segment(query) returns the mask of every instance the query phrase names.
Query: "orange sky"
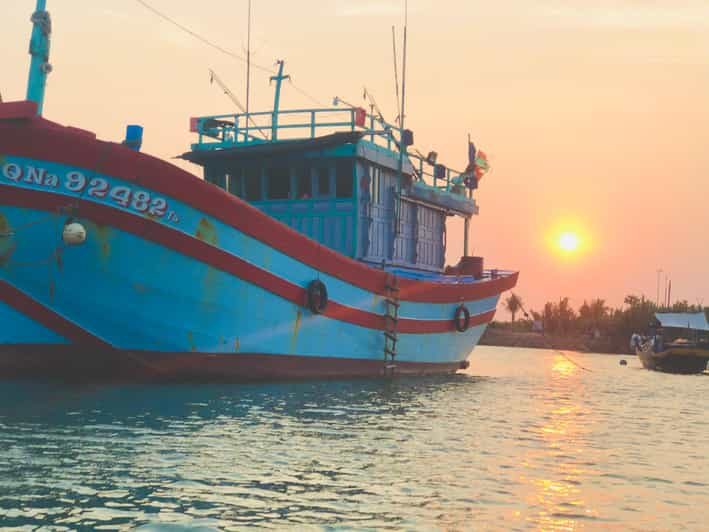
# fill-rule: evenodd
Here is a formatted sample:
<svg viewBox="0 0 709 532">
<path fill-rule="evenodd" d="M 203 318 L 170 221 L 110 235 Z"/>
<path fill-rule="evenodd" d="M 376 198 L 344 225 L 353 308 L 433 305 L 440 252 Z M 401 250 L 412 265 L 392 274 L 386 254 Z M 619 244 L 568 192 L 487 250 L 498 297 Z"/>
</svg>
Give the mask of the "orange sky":
<svg viewBox="0 0 709 532">
<path fill-rule="evenodd" d="M 619 305 L 626 293 L 655 297 L 657 268 L 670 272 L 675 297 L 709 305 L 709 103 L 709 4 L 704 0 L 506 0 L 501 2 L 410 0 L 409 35 L 408 121 L 421 151 L 436 149 L 445 163 L 460 168 L 465 166 L 467 132 L 489 155 L 493 168 L 477 193 L 482 212 L 472 223 L 475 253 L 485 255 L 487 266 L 522 270 L 518 292 L 533 309 L 567 294 L 576 306 L 586 298 L 600 297 Z M 193 139 L 188 132 L 188 116 L 234 112 L 233 104 L 209 81 L 207 69 L 213 67 L 243 101 L 245 78 L 244 64 L 217 52 L 157 18 L 135 1 L 47 0 L 54 24 L 51 74 L 44 114 L 50 119 L 96 131 L 101 138 L 121 140 L 125 123 L 141 123 L 146 127 L 144 150 L 166 159 L 186 150 Z M 325 105 L 336 95 L 354 103 L 361 102 L 362 87 L 366 85 L 392 120 L 395 113 L 390 25 L 401 25 L 403 0 L 254 0 L 254 62 L 268 66 L 283 57 L 296 84 Z M 151 4 L 222 46 L 240 53 L 246 44 L 246 0 L 149 0 Z M 34 0 L 4 1 L 0 89 L 5 100 L 24 98 L 28 62 L 27 45 Z M 578 227 L 586 238 L 585 251 L 574 258 L 561 258 L 548 245 L 549 232 L 566 224 Z M 271 109 L 272 94 L 265 72 L 253 71 L 252 108 Z M 284 87 L 284 107 L 308 107 L 314 104 L 295 89 Z M 463 250 L 458 226 L 449 233 L 449 259 L 454 260 Z"/>
</svg>

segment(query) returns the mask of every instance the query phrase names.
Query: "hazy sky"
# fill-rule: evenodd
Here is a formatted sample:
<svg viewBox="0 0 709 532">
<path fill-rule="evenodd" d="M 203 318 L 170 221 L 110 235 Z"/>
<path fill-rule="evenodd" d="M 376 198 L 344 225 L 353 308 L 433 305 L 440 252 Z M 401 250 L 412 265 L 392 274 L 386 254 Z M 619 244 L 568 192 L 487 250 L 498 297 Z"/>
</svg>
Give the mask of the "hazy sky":
<svg viewBox="0 0 709 532">
<path fill-rule="evenodd" d="M 487 266 L 522 270 L 517 291 L 531 308 L 568 294 L 576 307 L 585 298 L 602 297 L 615 306 L 630 292 L 655 298 L 658 267 L 670 273 L 674 297 L 709 303 L 709 3 L 705 0 L 499 0 L 410 0 L 408 120 L 422 152 L 435 148 L 444 162 L 457 168 L 465 167 L 467 133 L 489 154 L 493 168 L 478 192 L 481 213 L 472 223 L 474 252 L 485 256 Z M 234 112 L 233 104 L 209 80 L 207 69 L 213 67 L 243 101 L 245 66 L 190 37 L 150 13 L 135 0 L 48 0 L 54 23 L 51 75 L 45 108 L 47 118 L 96 131 L 102 139 L 122 140 L 125 123 L 142 123 L 146 128 L 144 150 L 166 159 L 183 152 L 194 139 L 188 132 L 189 116 Z M 282 57 L 296 84 L 323 105 L 336 95 L 358 104 L 365 84 L 391 119 L 396 116 L 390 26 L 403 23 L 403 0 L 253 0 L 254 62 L 268 67 Z M 246 0 L 148 0 L 156 7 L 222 46 L 240 53 L 246 46 Z M 24 98 L 28 62 L 27 45 L 34 0 L 3 0 L 0 89 L 5 100 Z M 562 258 L 549 241 L 567 227 L 580 232 L 584 251 L 573 257 Z M 252 108 L 270 109 L 273 95 L 265 72 L 253 70 Z M 284 107 L 312 107 L 313 102 L 289 86 L 284 87 Z M 449 259 L 455 260 L 462 250 L 459 226 L 449 232 Z"/>
</svg>

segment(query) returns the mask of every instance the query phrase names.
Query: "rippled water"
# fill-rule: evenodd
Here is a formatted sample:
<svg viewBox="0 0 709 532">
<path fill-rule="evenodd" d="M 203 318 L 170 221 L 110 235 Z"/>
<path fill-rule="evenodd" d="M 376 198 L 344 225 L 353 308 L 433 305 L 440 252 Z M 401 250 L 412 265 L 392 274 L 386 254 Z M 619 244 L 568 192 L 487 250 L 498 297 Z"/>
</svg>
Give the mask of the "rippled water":
<svg viewBox="0 0 709 532">
<path fill-rule="evenodd" d="M 647 530 L 706 529 L 709 510 L 709 421 L 706 411 L 709 381 L 705 376 L 674 376 L 642 370 L 634 358 L 623 368 L 615 356 L 571 353 L 584 370 L 552 351 L 478 347 L 466 374 L 444 378 L 245 385 L 78 387 L 0 382 L 0 524 L 7 527 L 53 526 L 69 529 L 241 529 L 248 525 L 273 528 L 398 529 L 624 529 Z"/>
</svg>

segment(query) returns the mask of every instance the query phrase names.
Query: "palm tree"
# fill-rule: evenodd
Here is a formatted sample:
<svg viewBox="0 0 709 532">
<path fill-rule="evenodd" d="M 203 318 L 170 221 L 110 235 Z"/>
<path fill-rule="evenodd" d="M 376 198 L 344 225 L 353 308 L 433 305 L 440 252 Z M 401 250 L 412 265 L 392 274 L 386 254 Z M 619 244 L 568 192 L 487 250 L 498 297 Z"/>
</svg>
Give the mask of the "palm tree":
<svg viewBox="0 0 709 532">
<path fill-rule="evenodd" d="M 510 293 L 512 294 L 505 300 L 505 306 L 507 310 L 511 313 L 512 318 L 512 322 L 514 323 L 516 314 L 521 308 L 523 303 L 521 297 L 514 293 Z"/>
<path fill-rule="evenodd" d="M 591 301 L 591 303 L 589 307 L 590 311 L 590 316 L 596 328 L 598 328 L 606 318 L 608 314 L 608 308 L 605 303 L 605 300 L 599 298 Z"/>
</svg>

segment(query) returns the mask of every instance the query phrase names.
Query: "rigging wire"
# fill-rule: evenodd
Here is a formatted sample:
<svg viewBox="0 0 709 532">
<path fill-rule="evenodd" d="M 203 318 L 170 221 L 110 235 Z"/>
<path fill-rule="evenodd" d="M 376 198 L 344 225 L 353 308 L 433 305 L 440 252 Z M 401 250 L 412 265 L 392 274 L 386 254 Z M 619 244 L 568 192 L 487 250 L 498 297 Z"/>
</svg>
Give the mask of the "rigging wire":
<svg viewBox="0 0 709 532">
<path fill-rule="evenodd" d="M 246 58 L 213 42 L 187 27 L 155 8 L 144 0 L 135 0 L 145 8 L 164 20 L 203 43 L 228 56 L 243 62 L 268 74 L 275 75 L 276 71 L 273 67 L 269 67 L 255 63 L 250 58 Z M 290 79 L 290 85 L 299 93 L 317 105 L 323 106 L 322 102 L 303 89 L 296 85 Z"/>
<path fill-rule="evenodd" d="M 549 349 L 559 354 L 568 361 L 583 370 L 589 372 L 593 372 L 593 370 L 583 366 L 577 362 L 563 351 L 555 348 L 553 346 L 547 339 L 546 336 L 543 336 L 544 341 Z M 525 317 L 529 319 L 529 314 L 519 300 L 520 307 L 523 312 Z"/>
<path fill-rule="evenodd" d="M 153 7 L 144 0 L 135 0 L 141 5 L 156 15 L 205 44 L 217 50 L 226 55 L 243 62 L 248 62 L 248 60 L 242 56 L 224 48 L 183 25 L 173 19 L 167 15 Z M 269 73 L 274 73 L 273 69 L 252 63 L 253 66 Z"/>
<path fill-rule="evenodd" d="M 324 107 L 325 105 L 322 101 L 313 96 L 303 89 L 294 84 L 291 78 L 288 79 L 290 86 L 302 95 L 317 105 Z"/>
</svg>

